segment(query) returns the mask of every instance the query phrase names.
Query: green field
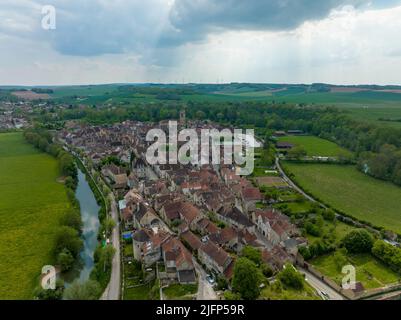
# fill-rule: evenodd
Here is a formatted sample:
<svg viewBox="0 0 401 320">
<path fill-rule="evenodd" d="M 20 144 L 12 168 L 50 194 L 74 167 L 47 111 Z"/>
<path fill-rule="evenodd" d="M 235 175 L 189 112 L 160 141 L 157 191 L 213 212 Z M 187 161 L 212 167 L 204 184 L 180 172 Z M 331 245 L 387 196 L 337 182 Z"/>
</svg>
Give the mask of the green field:
<svg viewBox="0 0 401 320">
<path fill-rule="evenodd" d="M 398 282 L 401 277 L 396 273 L 392 271 L 378 260 L 369 254 L 360 254 L 356 255 L 350 255 L 346 257 L 347 261 L 356 268 L 356 280 L 362 283 L 365 289 L 371 289 L 383 287 Z M 311 263 L 316 269 L 336 282 L 337 284 L 341 285 L 341 281 L 344 276 L 336 264 L 334 254 L 319 257 L 312 260 Z"/>
<path fill-rule="evenodd" d="M 284 137 L 280 137 L 278 141 L 284 142 L 288 142 L 293 144 L 297 146 L 303 146 L 306 151 L 308 156 L 316 156 L 335 157 L 341 155 L 348 156 L 352 156 L 351 152 L 345 149 L 330 141 L 313 136 L 286 136 Z"/>
<path fill-rule="evenodd" d="M 401 233 L 401 188 L 393 184 L 375 179 L 365 175 L 360 172 L 353 166 L 346 166 L 322 164 L 297 164 L 286 162 L 284 166 L 288 172 L 293 173 L 297 182 L 306 191 L 333 207 L 357 218 L 399 233 Z"/>
<path fill-rule="evenodd" d="M 57 182 L 58 172 L 58 165 L 56 160 L 49 156 L 39 152 L 24 141 L 21 133 L 6 133 L 0 135 L 0 275 L 0 299 L 29 299 L 33 297 L 32 292 L 35 286 L 39 285 L 38 278 L 44 265 L 52 263 L 52 252 L 55 233 L 61 216 L 70 206 L 64 186 Z"/>
<path fill-rule="evenodd" d="M 183 284 L 185 285 L 177 284 L 173 284 L 168 287 L 163 289 L 163 293 L 167 299 L 172 300 L 184 300 L 191 299 L 192 295 L 196 294 L 198 288 L 196 284 Z"/>
<path fill-rule="evenodd" d="M 366 121 L 377 125 L 384 126 L 388 126 L 397 128 L 401 128 L 401 103 L 397 103 L 393 105 L 386 104 L 379 106 L 371 106 L 367 107 L 355 106 L 344 108 L 349 115 L 354 119 L 358 121 Z"/>
</svg>

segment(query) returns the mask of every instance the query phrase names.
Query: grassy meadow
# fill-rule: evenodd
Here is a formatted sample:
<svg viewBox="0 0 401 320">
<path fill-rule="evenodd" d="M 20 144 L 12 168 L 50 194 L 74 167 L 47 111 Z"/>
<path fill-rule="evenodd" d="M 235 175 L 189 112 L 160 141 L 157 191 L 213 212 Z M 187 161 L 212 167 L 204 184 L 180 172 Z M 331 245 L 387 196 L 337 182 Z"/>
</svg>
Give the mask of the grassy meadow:
<svg viewBox="0 0 401 320">
<path fill-rule="evenodd" d="M 313 136 L 285 136 L 279 138 L 279 141 L 284 142 L 288 142 L 293 144 L 297 146 L 303 146 L 306 151 L 308 156 L 318 156 L 335 157 L 341 155 L 351 156 L 351 152 L 345 149 L 330 141 Z"/>
<path fill-rule="evenodd" d="M 296 180 L 303 189 L 333 207 L 357 218 L 399 233 L 401 233 L 401 188 L 391 183 L 375 179 L 365 175 L 352 166 L 347 166 L 323 164 L 297 164 L 286 162 L 284 166 L 288 172 L 294 174 Z"/>
<path fill-rule="evenodd" d="M 357 255 L 347 255 L 346 258 L 349 263 L 355 267 L 356 271 L 356 280 L 362 283 L 365 289 L 371 289 L 383 287 L 387 285 L 397 283 L 400 279 L 401 276 L 391 270 L 377 259 L 369 254 L 359 254 Z M 341 272 L 341 270 L 335 260 L 335 256 L 331 254 L 332 255 L 327 255 L 316 258 L 311 261 L 314 267 L 340 285 L 344 276 Z"/>
<path fill-rule="evenodd" d="M 25 142 L 21 133 L 2 133 L 0 137 L 0 275 L 0 299 L 31 299 L 33 295 L 33 288 L 39 284 L 38 279 L 43 265 L 52 264 L 52 251 L 55 234 L 60 218 L 70 205 L 63 185 L 57 182 L 58 174 L 58 166 L 57 161 L 47 154 L 41 153 Z"/>
</svg>

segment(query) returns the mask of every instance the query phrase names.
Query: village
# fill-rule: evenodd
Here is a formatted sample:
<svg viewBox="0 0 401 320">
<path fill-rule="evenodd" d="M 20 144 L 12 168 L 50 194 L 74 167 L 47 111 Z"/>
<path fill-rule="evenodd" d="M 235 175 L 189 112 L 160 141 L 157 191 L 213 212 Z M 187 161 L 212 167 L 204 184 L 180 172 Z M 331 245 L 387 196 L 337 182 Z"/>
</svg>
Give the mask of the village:
<svg viewBox="0 0 401 320">
<path fill-rule="evenodd" d="M 101 172 L 102 176 L 113 191 L 117 199 L 123 237 L 131 239 L 132 243 L 131 248 L 134 259 L 141 262 L 143 270 L 147 271 L 147 280 L 157 277 L 160 282 L 160 287 L 166 287 L 172 284 L 198 284 L 198 299 L 217 299 L 214 288 L 218 279 L 224 278 L 227 283 L 231 280 L 236 259 L 244 247 L 251 246 L 261 251 L 263 260 L 275 273 L 281 270 L 286 263 L 294 264 L 303 258 L 298 253 L 298 248 L 307 245 L 307 241 L 287 216 L 270 206 L 259 189 L 250 179 L 236 175 L 235 165 L 201 165 L 197 166 L 176 164 L 150 165 L 146 160 L 146 151 L 150 144 L 145 138 L 148 131 L 155 128 L 167 130 L 167 120 L 156 123 L 143 123 L 135 121 L 126 121 L 121 123 L 108 126 L 93 126 L 72 122 L 67 124 L 65 129 L 58 134 L 58 139 L 63 143 L 77 149 Z M 200 121 L 187 121 L 183 112 L 179 121 L 180 126 L 201 129 L 222 129 L 218 125 Z"/>
</svg>

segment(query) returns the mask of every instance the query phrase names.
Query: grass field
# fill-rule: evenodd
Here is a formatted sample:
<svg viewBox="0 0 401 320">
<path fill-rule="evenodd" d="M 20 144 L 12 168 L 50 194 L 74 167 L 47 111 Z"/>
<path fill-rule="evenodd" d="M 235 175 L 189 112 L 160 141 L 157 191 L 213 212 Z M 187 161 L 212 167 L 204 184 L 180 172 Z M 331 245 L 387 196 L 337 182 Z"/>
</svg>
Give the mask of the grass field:
<svg viewBox="0 0 401 320">
<path fill-rule="evenodd" d="M 163 293 L 167 299 L 174 300 L 178 300 L 185 299 L 183 300 L 190 299 L 191 299 L 191 296 L 197 292 L 197 288 L 198 288 L 196 284 L 183 284 L 185 285 L 177 284 L 173 284 L 168 287 L 163 289 Z"/>
<path fill-rule="evenodd" d="M 303 301 L 308 300 L 321 300 L 321 298 L 316 294 L 315 290 L 306 283 L 305 282 L 305 286 L 304 290 L 297 290 L 289 288 L 281 288 L 281 290 L 276 290 L 270 285 L 264 288 L 261 292 L 260 298 L 266 300 L 299 300 Z"/>
<path fill-rule="evenodd" d="M 345 149 L 330 141 L 313 136 L 286 136 L 281 138 L 280 136 L 279 141 L 284 142 L 288 142 L 298 146 L 303 146 L 306 151 L 308 156 L 318 156 L 335 157 L 341 155 L 351 156 L 351 152 Z"/>
<path fill-rule="evenodd" d="M 370 289 L 379 288 L 389 284 L 397 283 L 401 277 L 396 273 L 392 271 L 378 260 L 369 254 L 359 254 L 357 255 L 348 255 L 346 258 L 350 264 L 356 268 L 356 280 L 362 283 L 365 289 Z M 312 260 L 311 264 L 322 273 L 330 278 L 340 285 L 344 276 L 336 265 L 334 255 L 325 255 Z"/>
<path fill-rule="evenodd" d="M 21 133 L 5 133 L 0 135 L 0 275 L 0 299 L 29 299 L 33 297 L 32 292 L 35 286 L 39 284 L 38 279 L 43 265 L 53 263 L 51 254 L 55 234 L 60 217 L 70 206 L 66 194 L 64 186 L 56 181 L 58 176 L 58 165 L 55 159 L 38 151 L 24 141 Z"/>
<path fill-rule="evenodd" d="M 286 170 L 294 174 L 297 182 L 308 192 L 331 206 L 357 218 L 388 229 L 401 233 L 401 188 L 393 184 L 375 179 L 367 176 L 358 171 L 355 167 L 351 166 L 330 165 L 324 164 L 296 164 L 286 162 L 284 166 Z"/>
<path fill-rule="evenodd" d="M 350 116 L 354 119 L 358 121 L 366 121 L 381 126 L 388 126 L 397 128 L 401 128 L 401 102 L 393 105 L 388 105 L 364 107 L 360 107 L 362 106 L 344 108 Z"/>
</svg>

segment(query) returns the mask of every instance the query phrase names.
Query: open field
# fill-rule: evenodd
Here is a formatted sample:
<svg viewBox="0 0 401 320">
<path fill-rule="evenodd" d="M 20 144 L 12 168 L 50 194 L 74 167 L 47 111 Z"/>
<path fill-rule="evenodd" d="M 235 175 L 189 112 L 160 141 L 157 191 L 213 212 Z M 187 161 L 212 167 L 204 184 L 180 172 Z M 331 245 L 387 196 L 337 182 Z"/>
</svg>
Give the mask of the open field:
<svg viewBox="0 0 401 320">
<path fill-rule="evenodd" d="M 308 156 L 318 156 L 335 157 L 341 155 L 351 156 L 351 152 L 345 149 L 330 141 L 313 136 L 285 136 L 279 138 L 279 141 L 292 143 L 294 145 L 299 146 L 303 146 L 306 151 Z"/>
<path fill-rule="evenodd" d="M 270 285 L 264 288 L 261 292 L 260 298 L 264 300 L 305 300 L 321 300 L 321 298 L 317 295 L 315 291 L 309 284 L 305 283 L 305 287 L 304 290 L 297 290 L 290 288 L 284 288 L 284 286 L 281 290 L 276 290 Z"/>
<path fill-rule="evenodd" d="M 163 293 L 166 298 L 172 300 L 186 300 L 191 299 L 192 295 L 196 294 L 197 290 L 197 285 L 195 284 L 183 284 L 185 285 L 177 284 L 173 284 L 163 289 Z"/>
<path fill-rule="evenodd" d="M 57 182 L 58 174 L 58 166 L 57 161 L 48 155 L 39 152 L 24 141 L 21 133 L 6 133 L 0 135 L 0 271 L 0 299 L 31 299 L 34 287 L 38 285 L 38 278 L 44 265 L 52 263 L 52 253 L 54 238 L 60 218 L 70 205 L 63 185 Z"/>
<path fill-rule="evenodd" d="M 296 164 L 287 162 L 283 164 L 287 171 L 295 175 L 295 179 L 300 185 L 306 191 L 333 207 L 357 218 L 399 233 L 401 233 L 401 188 L 390 183 L 375 179 L 365 175 L 352 166 L 346 166 L 322 164 Z"/>
<path fill-rule="evenodd" d="M 384 126 L 388 126 L 397 128 L 401 128 L 401 103 L 397 103 L 399 104 L 391 105 L 376 106 L 366 107 L 343 107 L 344 110 L 346 110 L 350 117 L 358 121 L 365 121 L 373 123 L 377 125 Z"/>
<path fill-rule="evenodd" d="M 51 97 L 47 94 L 41 94 L 30 91 L 16 91 L 11 94 L 19 98 L 27 100 L 35 100 L 44 99 L 48 99 Z"/>
<path fill-rule="evenodd" d="M 356 280 L 362 283 L 365 289 L 372 289 L 381 287 L 398 282 L 401 276 L 391 270 L 370 254 L 360 254 L 356 255 L 348 255 L 346 258 L 348 262 L 356 268 Z M 319 257 L 312 260 L 311 263 L 316 269 L 333 280 L 338 284 L 341 285 L 342 278 L 344 277 L 337 265 L 335 261 L 335 256 L 332 254 Z"/>
</svg>

